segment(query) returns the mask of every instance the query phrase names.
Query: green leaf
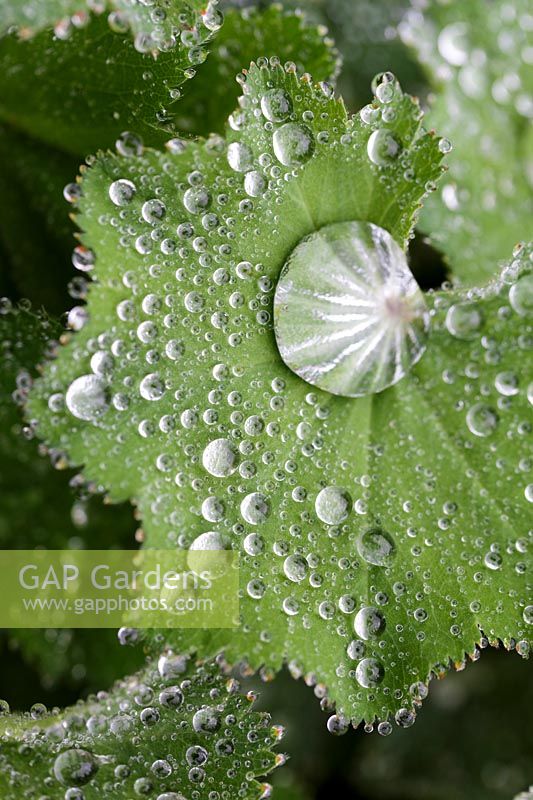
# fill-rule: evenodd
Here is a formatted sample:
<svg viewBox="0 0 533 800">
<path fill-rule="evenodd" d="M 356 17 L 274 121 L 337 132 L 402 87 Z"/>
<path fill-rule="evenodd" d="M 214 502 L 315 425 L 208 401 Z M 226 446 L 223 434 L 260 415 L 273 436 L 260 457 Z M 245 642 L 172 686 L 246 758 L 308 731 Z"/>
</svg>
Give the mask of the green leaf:
<svg viewBox="0 0 533 800">
<path fill-rule="evenodd" d="M 319 24 L 326 25 L 342 56 L 342 69 L 337 82 L 338 89 L 349 108 L 358 108 L 366 101 L 369 83 L 376 74 L 385 69 L 392 71 L 398 78 L 405 90 L 417 95 L 425 83 L 423 73 L 415 55 L 410 48 L 406 47 L 396 34 L 396 28 L 409 4 L 407 0 L 324 0 L 306 0 L 305 15 Z M 284 0 L 284 7 L 293 8 L 303 7 L 297 0 Z M 235 5 L 243 5 L 242 1 L 235 0 Z"/>
<path fill-rule="evenodd" d="M 129 39 L 111 31 L 105 19 L 95 17 L 87 27 L 77 31 L 66 41 L 57 43 L 49 31 L 43 31 L 30 41 L 20 43 L 13 34 L 0 40 L 0 63 L 5 77 L 0 90 L 0 117 L 10 125 L 54 147 L 82 158 L 101 147 L 112 147 L 124 131 L 134 131 L 137 138 L 155 146 L 163 144 L 174 130 L 173 116 L 182 85 L 193 75 L 198 61 L 206 57 L 207 51 L 183 47 L 160 53 L 156 61 L 149 54 L 137 52 Z M 134 152 L 138 146 L 133 139 L 124 143 Z"/>
<path fill-rule="evenodd" d="M 503 260 L 528 228 L 533 210 L 533 183 L 531 179 L 531 152 L 527 152 L 526 144 L 533 107 L 533 72 L 531 65 L 532 38 L 529 5 L 526 0 L 518 0 L 512 8 L 503 0 L 488 4 L 482 0 L 465 3 L 457 0 L 447 3 L 430 0 L 423 12 L 413 10 L 399 27 L 404 41 L 415 47 L 435 89 L 428 115 L 428 123 L 444 130 L 453 144 L 454 156 L 450 161 L 450 170 L 438 193 L 429 199 L 420 220 L 420 226 L 447 258 L 453 275 L 468 286 L 487 280 L 495 273 L 497 262 Z"/>
<path fill-rule="evenodd" d="M 0 246 L 3 252 L 4 293 L 30 298 L 37 306 L 42 303 L 55 314 L 65 310 L 65 290 L 72 233 L 64 209 L 63 188 L 73 178 L 86 154 L 108 146 L 136 152 L 144 143 L 159 147 L 180 130 L 198 131 L 221 125 L 235 104 L 237 91 L 227 91 L 228 66 L 232 81 L 239 68 L 260 52 L 277 52 L 283 62 L 291 58 L 308 65 L 319 78 L 328 79 L 336 70 L 336 53 L 322 31 L 305 24 L 300 16 L 273 8 L 263 13 L 230 11 L 222 39 L 205 66 L 198 63 L 206 56 L 205 46 L 179 47 L 159 54 L 155 61 L 149 53 L 138 53 L 129 37 L 112 32 L 105 17 L 92 17 L 87 26 L 73 31 L 68 41 L 55 42 L 50 31 L 42 31 L 29 41 L 19 41 L 14 34 L 0 39 L 0 68 L 5 77 L 0 87 L 0 153 L 5 167 L 0 178 Z M 186 96 L 182 112 L 180 96 L 184 83 L 199 69 L 198 88 Z M 26 235 L 30 211 L 33 236 Z"/>
<path fill-rule="evenodd" d="M 310 23 L 302 12 L 284 10 L 280 4 L 274 4 L 262 11 L 254 7 L 242 10 L 228 9 L 225 13 L 224 24 L 217 37 L 216 44 L 206 62 L 199 67 L 194 81 L 185 87 L 183 97 L 176 109 L 175 126 L 182 131 L 204 136 L 214 132 L 224 134 L 227 117 L 235 108 L 240 91 L 239 86 L 232 82 L 244 65 L 274 53 L 281 64 L 292 61 L 300 72 L 309 71 L 316 81 L 334 81 L 339 70 L 340 57 L 331 40 L 327 38 L 325 27 Z"/>
<path fill-rule="evenodd" d="M 44 29 L 53 28 L 56 39 L 67 40 L 73 33 L 89 24 L 92 15 L 105 15 L 110 28 L 119 33 L 130 31 L 134 37 L 135 47 L 140 52 L 165 52 L 185 44 L 189 47 L 203 43 L 221 25 L 221 17 L 217 9 L 217 0 L 155 0 L 149 3 L 135 2 L 128 0 L 28 0 L 6 0 L 0 11 L 0 32 L 15 28 L 21 38 L 27 39 Z"/>
<path fill-rule="evenodd" d="M 61 326 L 42 312 L 35 312 L 26 305 L 12 307 L 5 298 L 0 301 L 0 350 L 1 354 L 0 387 L 0 548 L 88 548 L 133 547 L 135 527 L 130 508 L 126 506 L 103 506 L 101 498 L 94 496 L 95 487 L 81 487 L 75 492 L 66 485 L 65 475 L 52 468 L 48 460 L 39 454 L 36 441 L 28 440 L 22 433 L 23 424 L 19 406 L 24 399 L 36 373 L 35 368 L 61 331 Z M 134 670 L 140 665 L 142 656 L 135 650 L 120 648 L 114 631 L 94 630 L 11 630 L 1 633 L 11 651 L 19 651 L 26 663 L 39 666 L 41 684 L 49 689 L 63 682 L 68 686 L 94 689 L 102 685 L 108 685 L 127 669 Z M 106 659 L 92 659 L 91 655 L 98 648 L 105 649 Z M 65 466 L 60 453 L 54 453 L 53 459 L 57 467 Z M 87 675 L 86 667 L 92 660 L 91 668 Z"/>
<path fill-rule="evenodd" d="M 528 636 L 526 548 L 527 378 L 520 370 L 528 340 L 523 313 L 528 287 L 514 275 L 471 298 L 481 308 L 451 311 L 447 323 L 465 338 L 453 337 L 444 323 L 450 307 L 471 299 L 453 291 L 427 297 L 432 317 L 427 349 L 416 367 L 392 389 L 354 400 L 315 390 L 285 367 L 277 349 L 272 319 L 273 296 L 281 270 L 295 246 L 313 232 L 338 221 L 364 220 L 385 229 L 405 248 L 420 200 L 441 173 L 439 139 L 421 128 L 420 107 L 388 76 L 376 84 L 377 99 L 356 118 L 348 118 L 342 103 L 283 69 L 252 66 L 246 75 L 244 108 L 233 116 L 226 143 L 217 136 L 165 155 L 152 151 L 130 161 L 103 154 L 84 179 L 80 219 L 84 244 L 94 250 L 96 261 L 88 308 L 91 321 L 60 350 L 30 399 L 29 414 L 39 420 L 39 436 L 61 447 L 117 500 L 131 497 L 138 506 L 150 546 L 186 546 L 207 530 L 221 531 L 241 553 L 242 625 L 239 631 L 202 634 L 201 652 L 224 650 L 231 661 L 247 657 L 253 666 L 279 667 L 285 658 L 295 675 L 304 672 L 337 704 L 337 712 L 354 720 L 381 718 L 397 713 L 401 724 L 409 723 L 419 687 L 436 665 L 462 660 L 481 638 L 521 639 L 524 653 Z M 112 356 L 109 372 L 100 376 L 92 403 L 82 392 L 97 348 Z M 340 524 L 325 524 L 315 505 L 320 492 L 329 486 L 338 502 Z M 360 644 L 363 608 L 378 608 L 370 615 L 380 634 Z M 359 684 L 365 667 L 373 667 L 381 682 L 370 690 Z M 48 397 L 57 392 L 67 400 L 65 408 L 52 416 L 47 410 Z M 529 249 L 518 253 L 516 271 L 528 269 Z M 324 264 L 324 281 L 334 270 L 334 257 Z"/>
<path fill-rule="evenodd" d="M 175 800 L 192 794 L 200 800 L 213 796 L 213 792 L 252 800 L 267 792 L 269 786 L 256 781 L 283 761 L 283 756 L 276 756 L 271 749 L 283 731 L 272 725 L 268 714 L 252 712 L 250 700 L 240 695 L 237 681 L 222 674 L 214 663 L 198 664 L 167 652 L 158 662 L 159 670 L 152 667 L 120 682 L 108 693 L 102 693 L 57 715 L 39 716 L 39 709 L 32 707 L 32 715 L 7 715 L 0 717 L 0 787 L 5 800 L 18 800 L 21 795 L 40 796 L 44 790 L 49 800 L 63 800 L 66 791 L 77 798 L 75 787 L 82 787 L 84 800 L 95 800 L 112 792 L 114 800 L 148 794 L 169 800 Z"/>
</svg>

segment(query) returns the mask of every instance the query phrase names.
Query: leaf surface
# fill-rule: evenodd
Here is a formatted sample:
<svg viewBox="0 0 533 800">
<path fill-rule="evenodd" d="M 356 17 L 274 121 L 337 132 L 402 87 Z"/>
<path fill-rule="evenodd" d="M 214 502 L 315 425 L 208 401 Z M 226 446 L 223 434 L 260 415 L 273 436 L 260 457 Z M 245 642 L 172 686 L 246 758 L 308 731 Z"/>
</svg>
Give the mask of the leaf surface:
<svg viewBox="0 0 533 800">
<path fill-rule="evenodd" d="M 525 654 L 530 633 L 526 514 L 528 508 L 527 399 L 526 349 L 532 345 L 527 326 L 530 249 L 522 248 L 502 281 L 471 295 L 448 291 L 429 296 L 431 327 L 426 353 L 406 378 L 382 393 L 352 400 L 316 390 L 287 369 L 279 355 L 273 330 L 272 300 L 281 269 L 295 246 L 309 234 L 337 221 L 364 220 L 384 228 L 405 248 L 422 198 L 442 172 L 439 139 L 421 128 L 420 107 L 394 83 L 379 84 L 374 104 L 359 117 L 348 118 L 342 103 L 284 69 L 251 66 L 246 77 L 245 98 L 223 140 L 216 136 L 164 155 L 150 150 L 136 160 L 103 154 L 85 177 L 80 222 L 85 246 L 94 248 L 95 266 L 88 307 L 90 322 L 59 352 L 30 398 L 29 414 L 39 420 L 39 434 L 106 487 L 115 500 L 131 498 L 137 503 L 149 546 L 187 547 L 201 534 L 215 529 L 241 552 L 242 626 L 230 639 L 224 631 L 202 634 L 200 649 L 277 668 L 287 659 L 294 674 L 304 674 L 336 703 L 338 713 L 355 721 L 396 716 L 401 725 L 409 723 L 420 686 L 431 672 L 472 653 L 483 635 L 519 644 Z M 78 391 L 102 357 L 105 352 L 109 369 L 100 378 L 94 413 L 77 407 Z M 341 498 L 346 510 L 336 525 L 319 512 L 319 494 L 326 488 Z M 46 408 L 50 394 L 61 394 L 67 405 L 51 416 Z M 377 129 L 388 145 L 378 166 L 374 144 Z M 376 685 L 363 686 L 370 671 Z"/>
<path fill-rule="evenodd" d="M 271 750 L 280 735 L 280 729 L 272 726 L 268 715 L 251 711 L 251 702 L 238 693 L 238 682 L 222 675 L 215 663 L 196 664 L 182 657 L 166 654 L 159 661 L 159 670 L 151 667 L 116 684 L 109 693 L 104 692 L 57 715 L 45 715 L 33 706 L 31 715 L 5 715 L 0 718 L 1 765 L 0 786 L 6 800 L 18 800 L 22 794 L 36 796 L 45 791 L 50 800 L 63 800 L 66 791 L 82 790 L 86 800 L 94 800 L 112 791 L 115 800 L 151 794 L 171 800 L 193 794 L 200 800 L 212 796 L 213 791 L 247 799 L 257 798 L 267 787 L 255 779 L 269 772 L 284 759 Z"/>
</svg>

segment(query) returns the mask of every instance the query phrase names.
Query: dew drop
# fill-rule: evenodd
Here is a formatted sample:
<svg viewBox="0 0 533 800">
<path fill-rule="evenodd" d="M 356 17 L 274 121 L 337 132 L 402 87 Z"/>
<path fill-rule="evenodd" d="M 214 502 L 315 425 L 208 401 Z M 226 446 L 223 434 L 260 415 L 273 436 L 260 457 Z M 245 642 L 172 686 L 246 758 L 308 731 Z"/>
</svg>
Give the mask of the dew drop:
<svg viewBox="0 0 533 800">
<path fill-rule="evenodd" d="M 233 142 L 228 146 L 227 155 L 228 164 L 235 172 L 246 172 L 251 169 L 253 162 L 253 155 L 251 149 L 245 144 L 238 142 Z"/>
<path fill-rule="evenodd" d="M 380 684 L 384 677 L 384 669 L 382 664 L 376 658 L 365 658 L 357 664 L 355 676 L 358 683 L 364 688 L 374 688 Z"/>
<path fill-rule="evenodd" d="M 475 339 L 483 323 L 483 315 L 478 305 L 474 303 L 459 303 L 451 306 L 447 313 L 445 323 L 450 334 L 459 339 L 464 340 L 471 340 Z"/>
<path fill-rule="evenodd" d="M 274 324 L 278 348 L 285 364 L 305 381 L 337 395 L 355 397 L 380 391 L 398 382 L 420 358 L 425 350 L 429 319 L 424 297 L 409 269 L 404 253 L 387 231 L 367 222 L 345 222 L 329 225 L 303 239 L 292 252 L 281 273 L 274 298 Z"/>
<path fill-rule="evenodd" d="M 229 543 L 226 537 L 216 531 L 209 531 L 199 535 L 199 536 L 194 539 L 189 548 L 190 551 L 222 551 L 228 549 Z"/>
<path fill-rule="evenodd" d="M 261 99 L 261 111 L 267 120 L 273 122 L 283 122 L 288 118 L 292 111 L 292 101 L 289 94 L 283 89 L 274 88 L 265 92 Z"/>
<path fill-rule="evenodd" d="M 89 782 L 94 776 L 98 769 L 98 764 L 96 759 L 93 754 L 88 751 L 80 749 L 70 749 L 59 754 L 55 760 L 53 769 L 56 779 L 62 784 L 66 786 L 73 785 L 83 785 Z"/>
<path fill-rule="evenodd" d="M 94 421 L 100 418 L 107 410 L 109 406 L 109 396 L 106 384 L 100 376 L 91 374 L 81 376 L 75 379 L 68 388 L 65 397 L 66 406 L 72 415 L 79 419 L 87 421 Z"/>
<path fill-rule="evenodd" d="M 244 187 L 247 194 L 251 197 L 258 197 L 264 194 L 267 184 L 265 177 L 258 171 L 253 170 L 246 173 L 244 181 Z"/>
<path fill-rule="evenodd" d="M 386 622 L 383 614 L 379 609 L 369 606 L 360 609 L 354 619 L 354 629 L 357 635 L 363 640 L 367 640 L 377 636 L 385 630 Z"/>
<path fill-rule="evenodd" d="M 475 436 L 482 437 L 490 436 L 497 428 L 499 420 L 498 416 L 494 410 L 483 403 L 477 403 L 468 410 L 466 417 L 466 421 L 468 428 Z"/>
<path fill-rule="evenodd" d="M 500 553 L 496 551 L 491 550 L 484 556 L 484 563 L 486 567 L 494 571 L 501 569 L 503 563 L 503 559 Z"/>
<path fill-rule="evenodd" d="M 318 517 L 322 522 L 331 525 L 337 525 L 344 521 L 349 515 L 352 503 L 350 496 L 346 491 L 335 486 L 328 486 L 320 491 L 315 501 L 315 510 Z"/>
<path fill-rule="evenodd" d="M 244 520 L 250 524 L 257 525 L 265 522 L 270 512 L 270 506 L 267 498 L 261 493 L 255 492 L 246 496 L 242 501 L 240 507 L 241 514 Z"/>
<path fill-rule="evenodd" d="M 335 714 L 328 718 L 327 723 L 327 730 L 332 734 L 337 736 L 344 735 L 349 729 L 350 725 L 349 720 L 339 715 Z"/>
<path fill-rule="evenodd" d="M 161 221 L 165 215 L 166 211 L 166 208 L 163 202 L 157 199 L 152 199 L 145 202 L 142 207 L 141 212 L 143 219 L 150 224 L 154 225 Z"/>
<path fill-rule="evenodd" d="M 157 401 L 161 399 L 165 392 L 165 384 L 157 373 L 150 373 L 142 379 L 139 385 L 140 396 L 149 401 Z"/>
<path fill-rule="evenodd" d="M 308 571 L 308 565 L 306 559 L 302 556 L 297 554 L 289 556 L 285 559 L 283 567 L 286 577 L 293 582 L 298 583 L 304 580 Z"/>
<path fill-rule="evenodd" d="M 274 132 L 273 139 L 273 145 L 274 153 L 279 162 L 286 166 L 298 166 L 306 162 L 313 154 L 315 147 L 313 135 L 311 131 L 307 126 L 295 123 L 286 123 Z"/>
<path fill-rule="evenodd" d="M 497 374 L 495 380 L 495 386 L 498 392 L 504 396 L 509 397 L 518 394 L 519 390 L 519 380 L 517 375 L 514 372 L 506 371 Z"/>
<path fill-rule="evenodd" d="M 392 562 L 395 551 L 395 546 L 392 537 L 386 532 L 378 528 L 371 528 L 361 533 L 357 541 L 357 549 L 360 556 L 368 563 L 378 566 L 389 566 Z"/>
<path fill-rule="evenodd" d="M 202 455 L 202 463 L 207 472 L 216 477 L 226 477 L 232 474 L 236 470 L 239 459 L 239 455 L 235 446 L 227 439 L 220 438 L 210 442 L 205 448 Z"/>
<path fill-rule="evenodd" d="M 401 145 L 394 135 L 388 129 L 378 129 L 370 135 L 367 145 L 367 151 L 369 159 L 378 166 L 386 167 L 397 160 L 401 150 Z"/>
<path fill-rule="evenodd" d="M 183 198 L 183 203 L 188 212 L 195 214 L 199 214 L 208 208 L 211 202 L 211 195 L 205 188 L 199 187 L 191 187 L 185 191 Z"/>
<path fill-rule="evenodd" d="M 112 183 L 109 188 L 109 196 L 114 205 L 119 206 L 126 206 L 131 202 L 136 192 L 135 184 L 132 181 L 124 179 L 120 179 Z"/>
<path fill-rule="evenodd" d="M 221 724 L 220 714 L 215 708 L 207 707 L 197 711 L 194 715 L 192 721 L 193 728 L 196 733 L 213 734 L 219 729 Z"/>
<path fill-rule="evenodd" d="M 515 284 L 509 289 L 509 300 L 514 310 L 521 316 L 530 316 L 533 312 L 533 274 L 527 274 L 519 278 Z"/>
<path fill-rule="evenodd" d="M 358 661 L 363 658 L 364 654 L 365 654 L 366 646 L 364 642 L 360 640 L 352 640 L 349 644 L 346 651 L 348 656 L 351 660 Z"/>
<path fill-rule="evenodd" d="M 259 555 L 264 549 L 264 541 L 262 537 L 255 533 L 252 533 L 245 537 L 243 542 L 243 546 L 245 551 L 248 555 L 255 556 Z"/>
<path fill-rule="evenodd" d="M 467 42 L 468 27 L 464 22 L 454 22 L 443 28 L 439 35 L 437 44 L 440 55 L 450 64 L 454 66 L 462 66 L 467 62 L 468 58 L 468 40 Z"/>
</svg>

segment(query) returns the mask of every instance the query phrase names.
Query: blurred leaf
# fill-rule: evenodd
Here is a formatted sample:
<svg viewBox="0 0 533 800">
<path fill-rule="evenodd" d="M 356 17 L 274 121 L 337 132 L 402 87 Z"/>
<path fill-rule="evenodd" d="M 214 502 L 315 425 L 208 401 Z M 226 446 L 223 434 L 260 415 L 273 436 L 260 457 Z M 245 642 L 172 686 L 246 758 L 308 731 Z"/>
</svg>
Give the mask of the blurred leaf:
<svg viewBox="0 0 533 800">
<path fill-rule="evenodd" d="M 199 67 L 194 81 L 188 84 L 183 97 L 177 108 L 175 124 L 182 131 L 202 135 L 214 132 L 223 134 L 229 114 L 235 109 L 240 91 L 235 78 L 250 62 L 275 56 L 283 64 L 289 61 L 294 62 L 299 72 L 310 72 L 316 81 L 333 81 L 340 67 L 338 53 L 330 39 L 326 38 L 324 30 L 315 24 L 310 23 L 303 14 L 284 10 L 281 5 L 275 4 L 262 11 L 254 7 L 242 10 L 230 9 L 226 12 L 224 25 L 217 37 L 216 46 L 205 63 Z"/>
<path fill-rule="evenodd" d="M 411 93 L 419 93 L 425 86 L 426 82 L 424 74 L 413 53 L 398 37 L 396 27 L 409 4 L 409 0 L 306 0 L 305 4 L 298 0 L 283 0 L 284 9 L 304 9 L 306 18 L 327 27 L 341 54 L 342 68 L 338 80 L 339 91 L 350 110 L 357 110 L 367 101 L 369 85 L 374 76 L 387 70 L 395 74 L 404 88 Z M 257 5 L 255 0 L 222 0 L 221 7 L 224 11 L 233 6 L 244 8 Z M 269 0 L 261 0 L 258 4 L 262 9 L 270 6 Z M 306 68 L 318 79 L 311 67 Z"/>
<path fill-rule="evenodd" d="M 533 730 L 527 721 L 528 709 L 533 706 L 533 689 L 530 665 L 494 652 L 485 652 L 476 666 L 469 666 L 465 673 L 448 675 L 444 680 L 430 684 L 430 697 L 416 725 L 402 735 L 394 735 L 384 740 L 365 737 L 354 761 L 355 781 L 370 799 L 390 800 L 508 800 L 532 777 L 531 756 L 533 745 Z"/>
<path fill-rule="evenodd" d="M 533 686 L 531 682 L 531 663 L 499 649 L 487 648 L 481 652 L 481 659 L 461 672 L 450 671 L 440 680 L 432 680 L 429 685 L 429 693 L 413 727 L 403 731 L 394 731 L 387 737 L 368 733 L 361 727 L 349 730 L 342 736 L 333 736 L 326 728 L 325 717 L 312 702 L 312 689 L 300 681 L 292 681 L 286 671 L 265 685 L 255 676 L 244 681 L 244 688 L 259 691 L 258 709 L 266 708 L 286 730 L 284 745 L 290 754 L 288 765 L 274 776 L 275 798 L 278 784 L 290 780 L 302 783 L 310 796 L 322 799 L 333 797 L 368 800 L 508 800 L 531 780 L 531 755 L 533 734 L 528 723 L 528 710 L 533 702 Z"/>
<path fill-rule="evenodd" d="M 533 114 L 533 70 L 530 63 L 533 46 L 530 5 L 526 0 L 517 0 L 511 5 L 504 0 L 487 3 L 483 0 L 441 2 L 430 0 L 420 9 L 412 10 L 400 27 L 403 40 L 414 47 L 436 90 L 427 121 L 437 129 L 445 131 L 454 148 L 448 175 L 438 191 L 426 203 L 419 226 L 448 259 L 453 275 L 468 285 L 485 281 L 493 275 L 499 261 L 503 260 L 529 228 L 533 210 L 532 154 L 525 137 L 531 141 L 531 118 Z"/>
<path fill-rule="evenodd" d="M 74 242 L 73 227 L 68 220 L 66 203 L 63 197 L 63 188 L 78 171 L 78 159 L 46 146 L 0 123 L 0 158 L 4 167 L 0 172 L 0 246 L 3 256 L 0 270 L 6 282 L 3 291 L 12 296 L 29 298 L 36 307 L 43 305 L 52 313 L 60 313 L 68 302 L 66 286 L 72 272 L 70 256 Z"/>
<path fill-rule="evenodd" d="M 147 2 L 132 2 L 128 0 L 3 0 L 0 10 L 0 33 L 15 28 L 22 39 L 29 39 L 43 29 L 53 29 L 56 40 L 68 40 L 73 33 L 86 27 L 94 15 L 104 15 L 110 29 L 123 34 L 129 31 L 133 35 L 136 49 L 155 54 L 173 49 L 202 45 L 220 25 L 217 13 L 217 0 L 151 0 Z"/>
<path fill-rule="evenodd" d="M 161 656 L 158 671 L 152 667 L 117 684 L 109 694 L 104 693 L 57 715 L 35 720 L 38 713 L 0 717 L 0 786 L 4 800 L 20 800 L 21 795 L 39 797 L 44 789 L 49 800 L 64 800 L 66 790 L 68 797 L 81 797 L 74 787 L 82 787 L 84 800 L 97 800 L 112 791 L 113 800 L 156 793 L 165 800 L 176 800 L 192 794 L 198 800 L 212 798 L 214 791 L 221 796 L 256 800 L 268 787 L 258 783 L 257 778 L 272 771 L 279 761 L 272 750 L 280 731 L 272 727 L 269 715 L 252 712 L 250 702 L 239 693 L 236 683 L 221 675 L 216 664 L 196 665 L 179 656 Z"/>
<path fill-rule="evenodd" d="M 28 306 L 12 307 L 4 299 L 0 316 L 0 345 L 1 349 L 0 390 L 0 549 L 30 549 L 34 547 L 103 549 L 115 547 L 134 548 L 134 523 L 129 505 L 103 507 L 101 500 L 80 487 L 76 495 L 66 484 L 65 475 L 52 468 L 49 461 L 37 452 L 37 443 L 22 436 L 22 417 L 13 397 L 21 404 L 28 390 L 36 367 L 61 331 L 61 326 L 42 312 L 34 312 Z M 18 651 L 27 662 L 39 668 L 41 685 L 48 689 L 62 683 L 66 687 L 95 689 L 107 686 L 127 669 L 136 669 L 143 658 L 139 652 L 119 647 L 115 631 L 103 630 L 52 631 L 54 630 L 7 630 L 1 634 L 9 650 Z M 106 658 L 94 658 L 95 651 L 106 652 Z M 60 465 L 61 459 L 59 454 L 55 461 Z"/>
<path fill-rule="evenodd" d="M 173 116 L 182 85 L 196 70 L 184 48 L 161 53 L 155 61 L 150 55 L 137 52 L 129 39 L 112 32 L 104 19 L 96 17 L 85 29 L 77 31 L 65 42 L 56 42 L 49 31 L 44 31 L 28 42 L 19 42 L 13 34 L 0 39 L 0 63 L 4 79 L 0 88 L 0 118 L 31 136 L 81 159 L 101 148 L 113 147 L 122 132 L 130 130 L 151 145 L 163 145 L 173 130 Z M 135 153 L 139 145 L 132 137 L 121 145 Z"/>
</svg>

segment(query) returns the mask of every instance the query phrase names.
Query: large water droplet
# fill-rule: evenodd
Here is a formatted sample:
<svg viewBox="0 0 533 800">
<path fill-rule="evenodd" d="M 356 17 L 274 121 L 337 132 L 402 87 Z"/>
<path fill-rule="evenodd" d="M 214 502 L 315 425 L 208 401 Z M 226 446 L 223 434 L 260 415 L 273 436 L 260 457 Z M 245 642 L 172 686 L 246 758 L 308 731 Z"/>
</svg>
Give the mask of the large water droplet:
<svg viewBox="0 0 533 800">
<path fill-rule="evenodd" d="M 399 381 L 424 353 L 429 321 L 424 297 L 408 267 L 405 255 L 387 231 L 367 222 L 343 222 L 327 226 L 305 238 L 293 251 L 283 269 L 277 286 L 274 303 L 274 318 L 277 343 L 282 358 L 289 368 L 306 381 L 334 394 L 354 397 L 381 391 Z"/>
<path fill-rule="evenodd" d="M 94 421 L 101 417 L 109 407 L 109 397 L 105 381 L 100 377 L 93 374 L 81 376 L 73 381 L 70 385 L 66 393 L 65 400 L 66 405 L 71 414 L 79 419 L 87 421 Z"/>
</svg>

